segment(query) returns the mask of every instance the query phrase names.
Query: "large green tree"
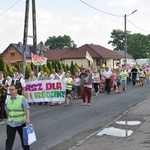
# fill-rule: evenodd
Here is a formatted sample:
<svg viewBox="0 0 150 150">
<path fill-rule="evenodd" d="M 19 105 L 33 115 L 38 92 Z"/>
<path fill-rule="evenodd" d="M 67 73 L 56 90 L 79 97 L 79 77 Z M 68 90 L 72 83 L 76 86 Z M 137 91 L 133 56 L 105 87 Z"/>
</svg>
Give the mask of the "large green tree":
<svg viewBox="0 0 150 150">
<path fill-rule="evenodd" d="M 150 48 L 150 35 L 146 35 L 148 36 L 139 33 L 137 34 L 131 34 L 128 30 L 127 33 L 127 53 L 128 53 L 133 56 L 134 59 L 147 58 L 149 58 Z M 108 44 L 112 44 L 112 45 L 114 48 L 114 50 L 121 50 L 119 51 L 125 50 L 124 45 L 125 45 L 124 41 L 125 37 L 124 31 L 118 30 L 113 30 L 111 33 L 111 38 L 114 40 L 109 41 Z"/>
<path fill-rule="evenodd" d="M 51 49 L 59 49 L 68 48 L 72 48 L 74 44 L 74 41 L 71 40 L 70 36 L 66 35 L 62 36 L 57 36 L 59 37 L 54 36 L 50 37 L 46 40 L 45 45 Z"/>
<path fill-rule="evenodd" d="M 128 39 L 128 43 L 127 46 L 128 44 L 127 51 L 127 52 L 133 56 L 134 58 L 135 59 L 146 58 L 150 57 L 147 55 L 147 50 L 149 46 L 149 40 L 147 36 L 140 34 L 132 34 L 129 40 Z"/>
<path fill-rule="evenodd" d="M 125 46 L 124 42 L 124 38 L 125 36 L 124 31 L 117 29 L 118 30 L 114 30 L 111 32 L 111 36 L 112 40 L 109 41 L 108 44 L 112 44 L 112 45 L 114 48 L 114 50 L 120 50 L 120 51 L 124 50 L 124 44 Z M 129 32 L 127 32 L 127 39 L 129 35 Z"/>
</svg>

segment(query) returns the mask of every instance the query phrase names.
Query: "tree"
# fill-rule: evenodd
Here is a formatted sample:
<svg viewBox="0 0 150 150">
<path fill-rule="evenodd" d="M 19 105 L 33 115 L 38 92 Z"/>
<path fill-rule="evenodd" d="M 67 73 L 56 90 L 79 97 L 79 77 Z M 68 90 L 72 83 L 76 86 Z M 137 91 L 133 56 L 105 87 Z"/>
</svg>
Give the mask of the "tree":
<svg viewBox="0 0 150 150">
<path fill-rule="evenodd" d="M 73 61 L 71 61 L 70 71 L 73 76 L 75 73 Z"/>
<path fill-rule="evenodd" d="M 8 75 L 11 75 L 12 73 L 10 68 L 7 64 L 6 67 L 6 68 Z"/>
<path fill-rule="evenodd" d="M 111 33 L 111 37 L 113 40 L 108 42 L 108 44 L 112 44 L 112 45 L 114 48 L 114 50 L 120 50 L 120 51 L 124 50 L 124 39 L 125 35 L 123 31 L 121 30 L 113 30 Z M 127 35 L 128 37 L 128 34 Z"/>
<path fill-rule="evenodd" d="M 70 36 L 66 35 L 62 36 L 57 36 L 59 37 L 54 36 L 50 37 L 46 40 L 45 45 L 51 49 L 59 49 L 68 48 L 72 48 L 74 44 L 75 43 L 71 40 Z"/>
<path fill-rule="evenodd" d="M 29 77 L 30 72 L 32 71 L 31 66 L 30 64 L 27 64 L 25 68 L 25 79 L 28 79 Z"/>
<path fill-rule="evenodd" d="M 130 36 L 130 38 L 128 42 L 128 50 L 127 48 L 128 53 L 130 53 L 133 57 L 135 59 L 146 58 L 148 57 L 147 52 L 149 46 L 149 42 L 150 42 L 147 36 L 143 35 L 138 33 L 139 34 L 134 34 Z"/>
<path fill-rule="evenodd" d="M 0 71 L 3 71 L 4 73 L 4 62 L 2 58 L 0 58 Z"/>
<path fill-rule="evenodd" d="M 146 36 L 139 33 L 137 34 L 130 34 L 129 30 L 128 32 L 127 30 L 127 53 L 128 53 L 135 59 L 145 58 L 149 58 L 149 56 L 150 50 L 147 49 L 150 49 L 150 35 L 148 35 Z M 125 50 L 124 47 L 125 43 L 124 45 L 124 39 L 125 35 L 123 31 L 119 30 L 113 30 L 113 32 L 111 34 L 111 38 L 113 38 L 113 40 L 108 42 L 108 44 L 112 44 L 112 45 L 114 48 L 114 50 Z"/>
</svg>

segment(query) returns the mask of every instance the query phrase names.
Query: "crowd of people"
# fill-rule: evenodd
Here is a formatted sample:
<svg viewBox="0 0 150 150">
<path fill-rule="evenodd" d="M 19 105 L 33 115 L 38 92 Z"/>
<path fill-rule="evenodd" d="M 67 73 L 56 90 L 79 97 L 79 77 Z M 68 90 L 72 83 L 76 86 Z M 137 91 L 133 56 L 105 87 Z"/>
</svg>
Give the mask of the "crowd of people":
<svg viewBox="0 0 150 150">
<path fill-rule="evenodd" d="M 128 84 L 135 86 L 141 86 L 141 87 L 145 84 L 150 87 L 150 66 L 146 66 L 135 65 L 131 67 L 127 68 L 123 64 L 122 66 L 112 70 L 108 67 L 104 67 L 101 69 L 82 68 L 77 70 L 73 76 L 70 71 L 64 72 L 63 68 L 57 73 L 54 67 L 51 71 L 50 77 L 46 72 L 40 71 L 36 77 L 33 71 L 31 71 L 27 80 L 25 80 L 23 75 L 17 70 L 14 71 L 13 76 L 8 76 L 5 80 L 4 76 L 4 72 L 0 71 L 0 121 L 7 117 L 7 133 L 6 146 L 6 150 L 12 149 L 15 137 L 16 132 L 17 130 L 19 134 L 21 139 L 23 150 L 28 150 L 31 148 L 23 144 L 22 129 L 25 126 L 30 123 L 30 113 L 29 109 L 30 107 L 24 97 L 26 84 L 26 81 L 31 82 L 31 81 L 46 80 L 64 80 L 66 86 L 65 105 L 66 106 L 72 105 L 72 99 L 82 99 L 81 106 L 90 106 L 91 104 L 92 92 L 96 96 L 100 93 L 104 93 L 109 94 L 113 91 L 118 94 L 126 90 Z M 62 103 L 55 103 L 51 103 L 52 106 L 57 105 Z M 42 105 L 42 101 L 37 104 Z M 45 102 L 46 106 L 49 102 Z"/>
<path fill-rule="evenodd" d="M 56 72 L 55 68 L 52 69 L 50 75 L 43 71 L 40 71 L 36 77 L 33 71 L 30 72 L 29 77 L 29 78 L 25 80 L 22 74 L 17 70 L 15 70 L 12 77 L 8 76 L 5 80 L 2 71 L 0 71 L 0 105 L 0 120 L 1 120 L 6 117 L 6 115 L 4 109 L 4 105 L 6 104 L 7 100 L 10 96 L 9 86 L 12 84 L 16 85 L 19 87 L 18 92 L 19 95 L 24 95 L 25 91 L 26 81 L 49 80 L 63 79 L 65 81 L 66 85 L 66 93 L 65 106 L 69 106 L 72 102 L 72 99 L 82 99 L 83 103 L 80 105 L 89 105 L 90 107 L 91 97 L 91 93 L 93 93 L 97 96 L 99 93 L 103 93 L 110 94 L 112 90 L 113 90 L 120 95 L 121 91 L 125 91 L 127 86 L 125 85 L 130 84 L 134 86 L 139 85 L 139 86 L 143 86 L 143 84 L 147 82 L 147 85 L 150 86 L 150 70 L 149 66 L 145 67 L 146 66 L 134 65 L 131 67 L 126 68 L 126 66 L 122 65 L 123 66 L 116 68 L 118 69 L 110 69 L 109 67 L 105 67 L 100 69 L 82 68 L 77 70 L 73 76 L 70 71 L 64 72 L 63 68 L 58 72 Z M 62 104 L 58 102 L 57 103 L 51 102 L 51 106 Z M 40 102 L 37 104 L 41 105 L 44 103 Z M 45 101 L 45 105 L 49 104 Z M 34 104 L 36 103 L 32 103 L 30 104 Z"/>
</svg>

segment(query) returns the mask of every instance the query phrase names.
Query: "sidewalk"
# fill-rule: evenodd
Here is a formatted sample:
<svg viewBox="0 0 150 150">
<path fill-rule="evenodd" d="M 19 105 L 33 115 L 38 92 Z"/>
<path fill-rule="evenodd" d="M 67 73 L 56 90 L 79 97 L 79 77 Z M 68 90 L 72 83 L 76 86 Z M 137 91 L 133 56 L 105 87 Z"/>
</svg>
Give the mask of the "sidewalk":
<svg viewBox="0 0 150 150">
<path fill-rule="evenodd" d="M 130 126 L 124 125 L 120 126 L 123 128 L 127 128 L 133 130 L 133 132 L 130 136 L 122 137 L 113 136 L 107 135 L 97 136 L 96 134 L 88 138 L 83 142 L 71 149 L 72 150 L 150 150 L 150 97 L 139 104 L 134 107 L 133 107 L 124 114 L 122 118 L 118 119 L 120 120 L 126 118 L 126 121 L 141 121 L 141 124 L 139 125 L 134 125 Z M 109 127 L 113 126 L 114 124 L 113 122 Z"/>
</svg>

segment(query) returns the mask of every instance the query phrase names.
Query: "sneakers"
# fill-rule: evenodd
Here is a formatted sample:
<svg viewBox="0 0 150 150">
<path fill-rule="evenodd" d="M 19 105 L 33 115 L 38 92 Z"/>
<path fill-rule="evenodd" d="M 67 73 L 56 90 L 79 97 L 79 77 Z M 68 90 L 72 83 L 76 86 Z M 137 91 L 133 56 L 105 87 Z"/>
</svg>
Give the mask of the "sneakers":
<svg viewBox="0 0 150 150">
<path fill-rule="evenodd" d="M 98 93 L 95 93 L 95 97 L 96 96 L 100 93 L 96 92 Z"/>
<path fill-rule="evenodd" d="M 92 104 L 89 103 L 82 103 L 81 106 L 87 106 L 85 105 L 89 106 Z"/>
<path fill-rule="evenodd" d="M 82 106 L 86 106 L 87 104 L 83 102 L 81 105 Z"/>
<path fill-rule="evenodd" d="M 86 105 L 90 106 L 92 104 L 89 103 Z"/>
</svg>

